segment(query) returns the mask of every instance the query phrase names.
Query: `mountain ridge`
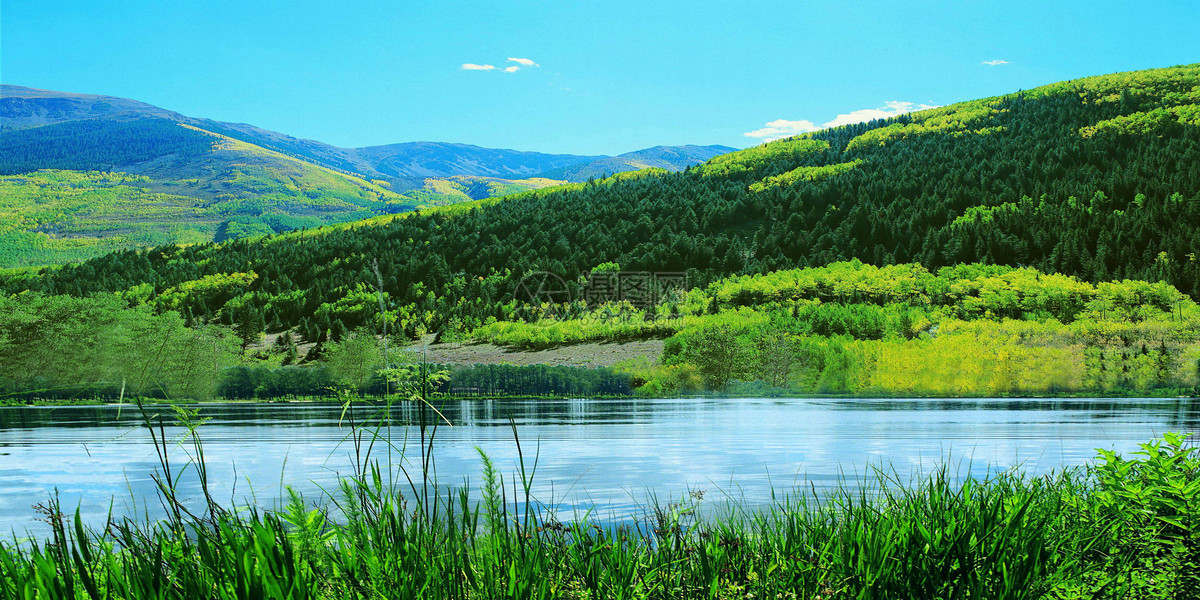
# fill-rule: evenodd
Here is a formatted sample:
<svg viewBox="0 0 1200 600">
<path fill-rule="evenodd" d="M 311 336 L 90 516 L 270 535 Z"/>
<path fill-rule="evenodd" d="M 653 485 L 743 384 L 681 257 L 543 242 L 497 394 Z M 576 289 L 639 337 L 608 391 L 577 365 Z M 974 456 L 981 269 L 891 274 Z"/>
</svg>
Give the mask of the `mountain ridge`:
<svg viewBox="0 0 1200 600">
<path fill-rule="evenodd" d="M 64 92 L 0 83 L 0 126 L 7 128 L 23 128 L 91 118 L 142 118 L 146 116 L 169 118 L 185 118 L 182 114 L 140 101 L 113 96 Z"/>
<path fill-rule="evenodd" d="M 719 155 L 737 151 L 736 148 L 720 145 L 688 145 L 672 146 L 660 145 L 649 148 L 625 153 L 615 156 L 598 158 L 592 161 L 567 166 L 544 172 L 539 176 L 551 179 L 560 179 L 576 183 L 596 178 L 601 178 L 618 173 L 647 168 L 660 168 L 668 170 L 678 170 L 678 164 L 698 164 Z"/>
<path fill-rule="evenodd" d="M 485 147 L 467 143 L 419 141 L 347 148 L 334 146 L 315 140 L 297 137 L 248 124 L 193 117 L 135 100 L 103 95 L 68 93 L 4 84 L 0 88 L 0 124 L 5 129 L 17 129 L 87 119 L 134 119 L 144 117 L 164 118 L 196 126 L 327 167 L 355 173 L 363 177 L 400 180 L 455 176 L 459 175 L 516 179 L 535 176 L 569 166 L 661 150 L 669 155 L 672 148 L 719 148 L 715 146 L 658 146 L 612 157 L 605 155 L 558 154 Z M 688 167 L 663 155 L 654 157 L 655 166 L 672 169 Z M 627 164 L 622 170 L 631 170 Z"/>
</svg>

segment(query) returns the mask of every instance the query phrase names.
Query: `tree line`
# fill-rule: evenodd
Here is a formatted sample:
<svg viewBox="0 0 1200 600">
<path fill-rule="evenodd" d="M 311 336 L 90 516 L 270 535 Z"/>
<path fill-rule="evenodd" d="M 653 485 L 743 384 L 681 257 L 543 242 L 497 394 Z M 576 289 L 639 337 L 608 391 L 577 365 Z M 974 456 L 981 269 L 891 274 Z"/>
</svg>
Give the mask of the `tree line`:
<svg viewBox="0 0 1200 600">
<path fill-rule="evenodd" d="M 100 120 L 73 121 L 17 130 L 0 131 L 0 175 L 27 173 L 41 169 L 62 169 L 82 171 L 109 170 L 119 166 L 137 163 L 168 155 L 176 155 L 180 157 L 197 156 L 211 152 L 215 139 L 212 135 L 182 127 L 172 120 L 147 118 L 128 121 Z"/>
</svg>

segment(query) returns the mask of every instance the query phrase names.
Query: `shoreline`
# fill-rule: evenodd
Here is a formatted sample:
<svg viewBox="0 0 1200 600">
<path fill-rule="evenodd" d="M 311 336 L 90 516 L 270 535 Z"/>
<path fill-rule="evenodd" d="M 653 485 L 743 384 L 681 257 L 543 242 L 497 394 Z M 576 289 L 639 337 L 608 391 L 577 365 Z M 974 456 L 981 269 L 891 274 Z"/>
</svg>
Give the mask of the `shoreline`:
<svg viewBox="0 0 1200 600">
<path fill-rule="evenodd" d="M 655 400 L 732 400 L 745 399 L 768 400 L 1029 400 L 1185 400 L 1200 401 L 1200 395 L 1139 395 L 1127 392 L 1113 395 L 1098 393 L 1079 392 L 1053 395 L 997 395 L 993 394 L 941 396 L 906 394 L 889 395 L 880 393 L 862 394 L 828 393 L 768 395 L 706 394 L 675 396 L 644 397 L 636 395 L 620 396 L 595 395 L 586 397 L 563 395 L 438 396 L 430 398 L 430 402 L 499 401 L 536 401 L 557 402 L 581 399 L 642 401 Z M 289 398 L 178 400 L 144 398 L 140 401 L 147 406 L 226 404 L 252 405 L 269 404 L 320 404 L 339 405 L 344 404 L 333 396 L 325 397 L 303 397 Z M 137 401 L 119 402 L 115 399 L 60 400 L 54 399 L 33 399 L 18 401 L 0 401 L 0 408 L 49 407 L 128 406 L 136 409 Z M 375 397 L 359 397 L 354 402 L 384 404 L 386 399 Z M 395 397 L 393 403 L 409 401 Z"/>
</svg>

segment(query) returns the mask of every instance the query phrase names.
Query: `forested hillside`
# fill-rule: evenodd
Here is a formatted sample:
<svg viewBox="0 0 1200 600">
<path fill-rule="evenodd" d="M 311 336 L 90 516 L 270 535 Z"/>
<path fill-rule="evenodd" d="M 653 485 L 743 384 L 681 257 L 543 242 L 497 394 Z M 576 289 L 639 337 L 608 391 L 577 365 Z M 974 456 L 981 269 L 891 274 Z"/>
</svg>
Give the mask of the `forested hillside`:
<svg viewBox="0 0 1200 600">
<path fill-rule="evenodd" d="M 227 232 L 236 218 L 197 205 L 195 197 L 148 191 L 149 179 L 128 174 L 55 170 L 43 170 L 23 175 L 0 176 L 0 265 L 33 266 L 61 263 L 97 256 L 130 247 L 169 244 L 210 242 L 221 228 Z"/>
<path fill-rule="evenodd" d="M 552 349 L 575 344 L 665 337 L 661 354 L 633 354 L 611 367 L 595 369 L 550 365 L 445 365 L 431 389 L 459 396 L 550 395 L 641 395 L 660 397 L 713 391 L 743 395 L 848 394 L 880 396 L 1119 395 L 1173 396 L 1200 392 L 1200 306 L 1168 284 L 1128 281 L 1089 284 L 1071 276 L 1042 274 L 1034 269 L 974 264 L 944 267 L 934 273 L 914 263 L 881 267 L 850 261 L 820 267 L 725 278 L 703 287 L 666 294 L 661 302 L 639 306 L 627 301 L 590 306 L 581 301 L 519 313 L 525 320 L 493 321 L 469 333 L 471 340 L 563 358 Z M 122 392 L 163 397 L 287 398 L 328 396 L 339 390 L 384 396 L 392 376 L 413 376 L 416 354 L 393 351 L 388 358 L 395 370 L 384 368 L 385 344 L 370 327 L 347 331 L 341 321 L 324 331 L 303 333 L 320 343 L 302 348 L 304 339 L 285 331 L 262 343 L 263 315 L 246 303 L 234 310 L 232 326 L 204 324 L 186 309 L 187 317 L 140 302 L 128 306 L 137 293 L 81 298 L 24 293 L 0 299 L 0 403 L 37 398 L 116 398 Z M 176 308 L 191 295 L 228 299 L 256 281 L 252 273 L 208 278 L 160 294 L 161 308 Z M 360 293 L 365 308 L 372 294 Z"/>
<path fill-rule="evenodd" d="M 75 121 L 14 131 L 0 132 L 0 175 L 27 173 L 41 169 L 110 170 L 147 161 L 164 156 L 191 158 L 204 155 L 211 151 L 215 141 L 213 137 L 195 129 L 180 127 L 176 122 L 164 119 L 143 119 L 135 121 L 93 120 Z"/>
<path fill-rule="evenodd" d="M 1125 278 L 1167 282 L 1192 297 L 1200 296 L 1200 270 L 1195 257 L 1200 240 L 1200 65 L 1086 78 L 879 121 L 821 131 L 722 156 L 682 173 L 644 171 L 599 181 L 372 220 L 356 226 L 330 228 L 257 240 L 122 252 L 61 268 L 6 276 L 5 291 L 35 290 L 53 294 L 121 293 L 129 301 L 182 311 L 189 320 L 234 323 L 243 315 L 258 316 L 271 331 L 292 328 L 311 342 L 378 320 L 372 264 L 378 262 L 393 330 L 412 336 L 427 330 L 462 336 L 489 321 L 519 317 L 514 293 L 523 275 L 539 270 L 556 274 L 581 298 L 581 276 L 605 262 L 627 271 L 686 272 L 693 287 L 729 275 L 822 265 L 854 258 L 876 265 L 916 262 L 928 269 L 969 262 L 1027 266 L 1093 283 Z"/>
<path fill-rule="evenodd" d="M 426 325 L 435 329 L 451 318 L 480 320 L 497 315 L 521 275 L 544 269 L 573 280 L 602 262 L 615 261 L 627 270 L 690 271 L 698 282 L 724 275 L 821 264 L 853 258 L 876 264 L 916 261 L 930 268 L 971 261 L 1026 265 L 1096 281 L 1129 277 L 1166 280 L 1192 295 L 1200 294 L 1200 275 L 1195 258 L 1200 211 L 1200 67 L 1189 66 L 1084 79 L 880 121 L 822 131 L 726 155 L 685 173 L 659 173 L 536 192 L 445 212 L 426 211 L 381 223 L 250 242 L 118 254 L 30 279 L 9 280 L 8 285 L 70 294 L 122 290 L 145 282 L 161 290 L 209 275 L 253 271 L 259 276 L 249 298 L 271 311 L 271 297 L 296 291 L 313 297 L 299 310 L 272 310 L 290 325 L 370 281 L 368 264 L 377 258 L 393 303 L 438 313 Z M 205 305 L 203 309 L 216 315 L 221 306 Z"/>
</svg>

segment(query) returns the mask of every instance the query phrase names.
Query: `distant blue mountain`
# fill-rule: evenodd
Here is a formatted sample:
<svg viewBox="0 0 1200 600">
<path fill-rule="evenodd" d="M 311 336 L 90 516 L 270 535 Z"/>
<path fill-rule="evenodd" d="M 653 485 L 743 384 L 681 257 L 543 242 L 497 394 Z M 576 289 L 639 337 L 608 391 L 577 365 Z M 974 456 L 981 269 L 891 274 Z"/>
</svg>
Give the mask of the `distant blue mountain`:
<svg viewBox="0 0 1200 600">
<path fill-rule="evenodd" d="M 175 121 L 250 143 L 319 165 L 376 179 L 404 180 L 411 184 L 430 177 L 474 176 L 519 179 L 538 175 L 560 180 L 581 181 L 590 177 L 654 166 L 674 171 L 735 149 L 722 146 L 659 146 L 618 156 L 557 154 L 486 148 L 467 144 L 435 142 L 411 142 L 359 148 L 341 148 L 313 140 L 303 139 L 245 124 L 190 117 L 142 102 L 117 97 L 59 92 L 3 84 L 0 88 L 0 129 L 12 130 L 73 121 L 94 120 L 129 121 L 150 118 Z"/>
</svg>

